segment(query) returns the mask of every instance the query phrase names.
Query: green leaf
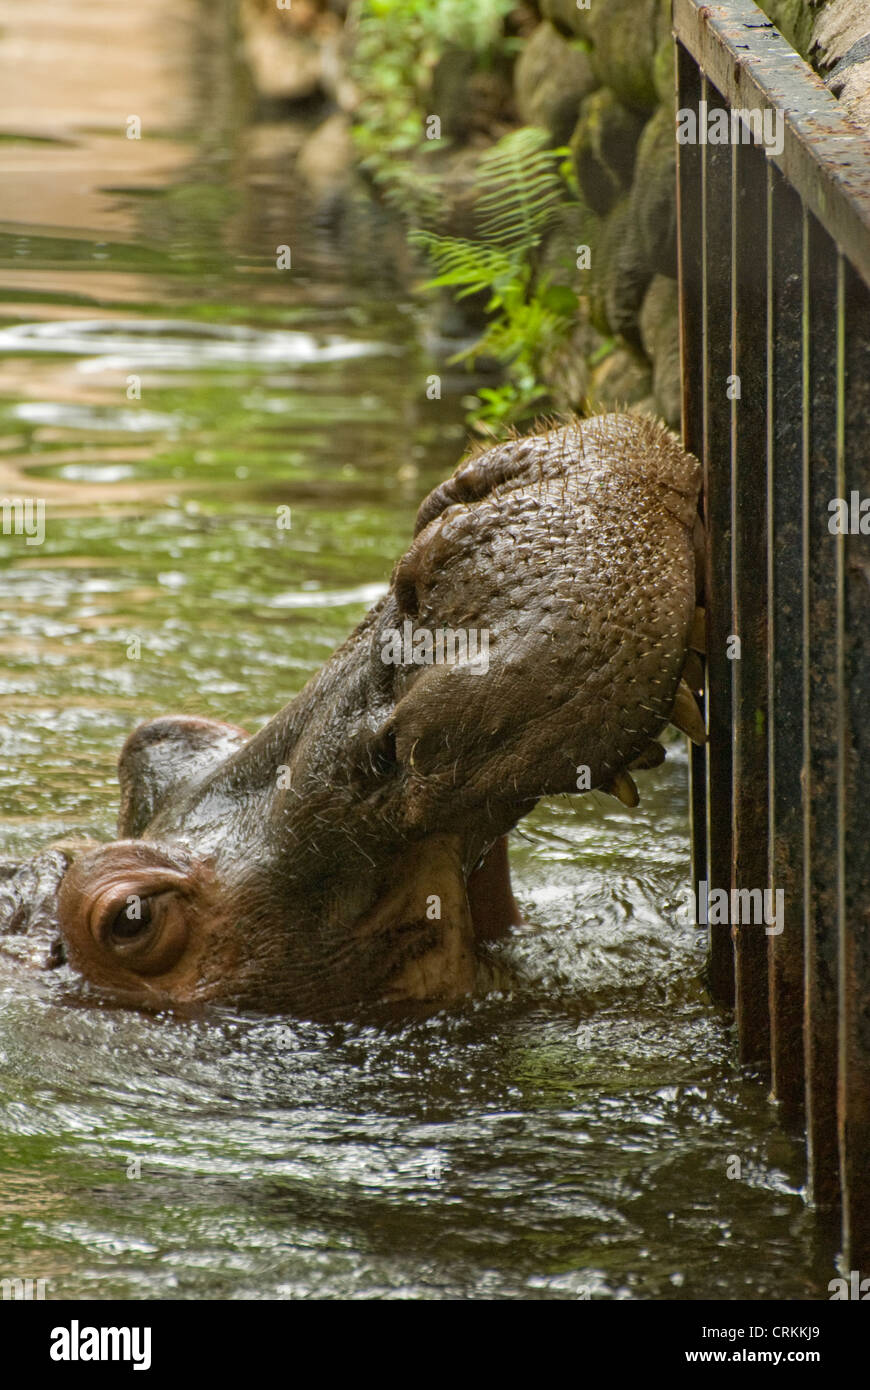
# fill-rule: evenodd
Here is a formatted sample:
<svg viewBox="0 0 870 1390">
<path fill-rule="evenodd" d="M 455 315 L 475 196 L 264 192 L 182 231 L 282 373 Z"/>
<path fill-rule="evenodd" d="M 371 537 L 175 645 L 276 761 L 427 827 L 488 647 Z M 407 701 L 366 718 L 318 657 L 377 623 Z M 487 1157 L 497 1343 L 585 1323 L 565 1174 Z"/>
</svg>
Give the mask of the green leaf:
<svg viewBox="0 0 870 1390">
<path fill-rule="evenodd" d="M 564 207 L 566 200 L 566 185 L 559 172 L 558 159 L 563 151 L 550 149 L 548 132 L 534 127 L 524 127 L 505 136 L 480 157 L 475 181 L 477 192 L 476 210 L 482 239 L 512 250 L 527 253 L 539 244 L 549 227 Z"/>
<path fill-rule="evenodd" d="M 578 297 L 575 292 L 565 285 L 551 285 L 537 292 L 537 300 L 552 312 L 566 318 L 570 318 L 576 315 L 578 307 Z"/>
</svg>

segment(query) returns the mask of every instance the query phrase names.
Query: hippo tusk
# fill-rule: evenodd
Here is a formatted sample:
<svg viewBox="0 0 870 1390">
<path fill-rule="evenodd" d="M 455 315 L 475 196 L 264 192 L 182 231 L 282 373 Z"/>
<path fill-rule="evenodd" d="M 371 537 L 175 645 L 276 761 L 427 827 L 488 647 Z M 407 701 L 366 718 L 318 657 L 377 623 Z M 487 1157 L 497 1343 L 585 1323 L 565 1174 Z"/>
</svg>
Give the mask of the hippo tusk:
<svg viewBox="0 0 870 1390">
<path fill-rule="evenodd" d="M 682 674 L 682 679 L 691 691 L 701 693 L 704 689 L 705 682 L 703 665 L 700 655 L 694 650 L 690 650 L 687 655 Z"/>
<path fill-rule="evenodd" d="M 681 679 L 670 717 L 670 723 L 683 732 L 696 744 L 703 745 L 706 741 L 706 733 L 701 713 L 689 687 Z"/>
<path fill-rule="evenodd" d="M 616 774 L 608 785 L 601 789 L 615 797 L 627 807 L 634 808 L 639 804 L 639 795 L 636 785 L 628 772 L 623 771 Z"/>
</svg>

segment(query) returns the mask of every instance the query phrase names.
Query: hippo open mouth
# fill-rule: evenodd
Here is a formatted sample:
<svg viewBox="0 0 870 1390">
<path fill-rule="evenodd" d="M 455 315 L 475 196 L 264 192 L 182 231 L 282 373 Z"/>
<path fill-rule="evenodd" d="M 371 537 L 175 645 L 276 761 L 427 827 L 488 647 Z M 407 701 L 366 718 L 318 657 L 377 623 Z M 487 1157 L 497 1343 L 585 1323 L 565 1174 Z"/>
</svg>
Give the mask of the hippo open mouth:
<svg viewBox="0 0 870 1390">
<path fill-rule="evenodd" d="M 84 979 L 124 1004 L 159 1008 L 211 999 L 323 1017 L 375 1002 L 449 1001 L 473 990 L 478 946 L 520 920 L 510 887 L 505 835 L 544 796 L 600 788 L 636 805 L 631 767 L 656 765 L 665 754 L 654 738 L 669 720 L 702 741 L 700 714 L 682 675 L 689 653 L 696 598 L 694 543 L 700 469 L 665 428 L 640 416 L 610 414 L 515 439 L 471 456 L 421 503 L 413 542 L 394 570 L 389 591 L 298 696 L 252 737 L 232 725 L 182 717 L 157 719 L 134 730 L 121 751 L 119 840 L 73 852 L 53 848 L 24 865 L 0 869 L 0 940 L 32 944 L 31 957 L 51 966 L 65 958 Z"/>
</svg>

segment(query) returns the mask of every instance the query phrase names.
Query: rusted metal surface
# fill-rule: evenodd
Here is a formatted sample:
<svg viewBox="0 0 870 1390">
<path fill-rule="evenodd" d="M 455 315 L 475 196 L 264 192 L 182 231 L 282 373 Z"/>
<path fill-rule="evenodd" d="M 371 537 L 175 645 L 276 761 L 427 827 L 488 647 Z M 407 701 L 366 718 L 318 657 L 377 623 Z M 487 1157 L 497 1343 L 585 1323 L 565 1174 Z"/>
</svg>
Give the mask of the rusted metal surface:
<svg viewBox="0 0 870 1390">
<path fill-rule="evenodd" d="M 771 1090 L 790 1120 L 797 1119 L 804 1106 L 803 995 L 804 991 L 803 698 L 803 583 L 804 553 L 802 438 L 803 262 L 802 209 L 800 199 L 774 165 L 768 163 L 767 273 L 768 281 L 767 365 L 768 377 L 767 464 L 769 545 L 768 554 L 768 677 L 770 854 L 769 877 L 771 891 L 782 891 L 782 930 L 769 938 L 771 1046 Z"/>
<path fill-rule="evenodd" d="M 843 571 L 841 801 L 841 852 L 839 864 L 840 930 L 839 1120 L 845 1267 L 870 1270 L 870 832 L 866 775 L 870 762 L 870 536 L 857 533 L 845 537 L 845 563 Z M 870 497 L 870 291 L 846 265 L 844 275 L 843 398 L 842 450 L 844 498 Z"/>
<path fill-rule="evenodd" d="M 813 215 L 804 213 L 804 450 L 806 529 L 804 634 L 805 672 L 805 896 L 805 1034 L 807 1085 L 808 1174 L 810 1194 L 817 1205 L 833 1205 L 839 1196 L 836 1126 L 838 969 L 837 914 L 837 833 L 838 699 L 837 610 L 840 547 L 828 529 L 830 498 L 837 496 L 837 416 L 838 262 L 835 248 Z"/>
<path fill-rule="evenodd" d="M 747 0 L 731 0 L 726 4 L 703 4 L 698 0 L 673 0 L 674 31 L 712 83 L 733 107 L 781 110 L 785 115 L 783 152 L 770 156 L 864 279 L 870 284 L 870 161 L 866 137 L 843 116 L 834 97 L 756 5 Z"/>
<path fill-rule="evenodd" d="M 703 452 L 703 394 L 701 385 L 703 369 L 702 249 L 703 245 L 701 204 L 702 186 L 701 146 L 686 144 L 678 147 L 677 180 L 678 259 L 680 346 L 682 373 L 682 431 L 686 447 L 700 459 Z M 706 749 L 691 743 L 689 756 L 691 845 L 694 883 L 709 881 L 707 854 L 706 811 Z M 695 107 L 701 97 L 701 79 L 697 66 L 682 47 L 677 45 L 675 50 L 678 105 Z M 725 942 L 727 953 L 730 958 L 730 942 Z"/>
<path fill-rule="evenodd" d="M 829 92 L 750 0 L 714 5 L 674 0 L 679 112 L 696 111 L 698 132 L 712 107 L 724 111 L 726 140 L 678 147 L 681 342 L 684 436 L 704 464 L 708 665 L 706 768 L 692 779 L 695 872 L 713 887 L 769 890 L 768 911 L 782 894 L 772 934 L 738 914 L 732 925 L 736 950 L 711 928 L 711 988 L 727 1004 L 735 975 L 740 1060 L 759 1070 L 770 1064 L 773 1094 L 793 1120 L 805 1111 L 809 1195 L 818 1208 L 841 1218 L 846 1268 L 870 1268 L 870 802 L 861 775 L 870 760 L 870 505 L 870 403 L 870 144 L 842 116 Z M 765 151 L 730 122 L 733 108 L 769 114 Z M 844 531 L 831 521 L 837 498 L 844 499 L 849 524 Z M 727 660 L 728 636 L 741 638 L 739 660 Z"/>
<path fill-rule="evenodd" d="M 767 646 L 767 491 L 765 465 L 767 434 L 767 273 L 763 251 L 767 241 L 767 169 L 764 151 L 755 145 L 733 145 L 732 201 L 731 472 L 733 629 L 741 644 L 732 663 L 733 698 L 732 887 L 758 895 L 751 907 L 751 920 L 733 921 L 736 975 L 736 1008 L 740 1059 L 743 1064 L 766 1073 L 770 1059 L 767 958 L 768 954 L 763 892 L 768 876 Z"/>
<path fill-rule="evenodd" d="M 705 590 L 707 663 L 707 786 L 716 789 L 707 804 L 707 863 L 709 889 L 730 889 L 733 851 L 731 794 L 732 772 L 732 662 L 728 654 L 732 625 L 732 515 L 730 473 L 731 402 L 727 396 L 732 364 L 730 334 L 721 330 L 732 322 L 731 255 L 732 159 L 729 147 L 706 145 L 702 147 L 702 240 L 703 410 L 702 451 L 705 523 L 707 532 Z M 710 984 L 713 995 L 722 1004 L 731 1008 L 735 999 L 734 961 L 730 925 L 717 922 L 710 927 Z M 705 80 L 702 84 L 702 99 L 709 103 L 721 99 Z"/>
</svg>

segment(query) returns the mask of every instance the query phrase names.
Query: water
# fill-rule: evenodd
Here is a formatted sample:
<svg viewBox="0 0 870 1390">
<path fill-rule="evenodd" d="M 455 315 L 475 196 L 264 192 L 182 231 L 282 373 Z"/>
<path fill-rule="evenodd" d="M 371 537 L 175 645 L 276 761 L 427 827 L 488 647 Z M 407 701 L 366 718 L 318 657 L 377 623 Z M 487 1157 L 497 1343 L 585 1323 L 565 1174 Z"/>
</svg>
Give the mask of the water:
<svg viewBox="0 0 870 1390">
<path fill-rule="evenodd" d="M 47 1278 L 49 1297 L 790 1298 L 825 1296 L 830 1273 L 801 1194 L 801 1141 L 782 1132 L 760 1086 L 740 1078 L 728 1029 L 699 986 L 703 942 L 673 912 L 687 877 L 686 752 L 674 741 L 664 768 L 640 776 L 642 807 L 630 813 L 602 795 L 543 804 L 511 839 L 517 895 L 534 925 L 495 952 L 505 988 L 432 1017 L 380 1029 L 211 1012 L 186 1020 L 68 1004 L 62 976 L 0 961 L 0 1277 Z M 287 150 L 303 137 L 296 127 L 254 125 L 242 102 L 223 124 L 175 130 L 172 178 L 129 174 L 124 193 L 104 188 L 102 144 L 79 137 L 91 193 L 61 191 L 34 226 L 27 191 L 59 152 L 21 139 L 21 122 L 0 111 L 12 167 L 0 248 L 0 487 L 47 500 L 45 544 L 0 537 L 0 854 L 24 855 L 60 836 L 113 834 L 116 751 L 135 722 L 166 712 L 205 713 L 256 729 L 306 681 L 384 587 L 422 496 L 453 467 L 465 444 L 462 396 L 469 384 L 428 354 L 426 325 L 392 270 L 396 245 L 376 215 L 360 206 L 336 220 L 308 216 L 287 179 Z M 274 246 L 293 243 L 293 272 L 276 271 Z M 220 33 L 202 58 L 226 75 Z M 440 370 L 444 399 L 427 401 L 424 380 Z M 166 58 L 167 41 L 154 26 L 151 51 Z M 277 507 L 291 508 L 291 530 L 276 527 Z M 196 87 L 173 118 L 198 110 Z"/>
</svg>

